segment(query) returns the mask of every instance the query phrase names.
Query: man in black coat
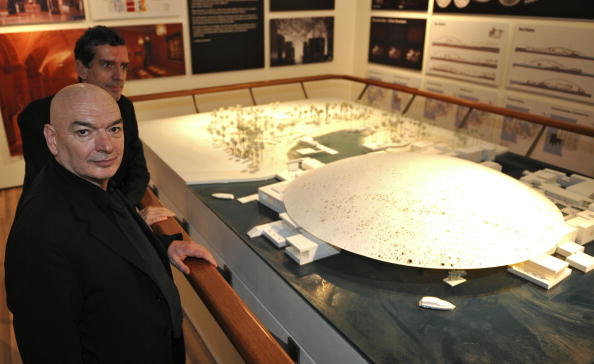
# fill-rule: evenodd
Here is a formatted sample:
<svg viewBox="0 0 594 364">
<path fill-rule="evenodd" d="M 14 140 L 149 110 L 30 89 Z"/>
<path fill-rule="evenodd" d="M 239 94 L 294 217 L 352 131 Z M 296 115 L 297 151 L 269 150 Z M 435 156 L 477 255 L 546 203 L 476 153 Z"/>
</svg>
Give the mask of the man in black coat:
<svg viewBox="0 0 594 364">
<path fill-rule="evenodd" d="M 138 131 L 138 127 L 134 108 L 132 102 L 121 93 L 125 82 L 129 60 L 127 48 L 124 40 L 116 32 L 105 26 L 95 26 L 87 30 L 78 40 L 75 47 L 76 68 L 80 81 L 96 85 L 106 90 L 117 101 L 124 124 L 125 143 L 124 154 L 120 169 L 113 178 L 119 184 L 121 189 L 133 205 L 137 205 L 145 192 L 149 180 L 149 176 Z M 49 123 L 50 105 L 53 96 L 36 100 L 30 103 L 21 113 L 18 118 L 18 123 L 21 133 L 25 163 L 25 175 L 23 189 L 23 196 L 27 192 L 33 180 L 43 166 L 47 164 L 52 158 L 44 139 L 43 132 L 44 125 Z"/>
<path fill-rule="evenodd" d="M 198 257 L 217 264 L 208 250 L 196 243 L 155 236 L 110 178 L 115 175 L 121 162 L 124 148 L 123 124 L 116 101 L 104 90 L 88 83 L 79 83 L 65 88 L 56 94 L 51 103 L 51 123 L 44 126 L 44 135 L 53 158 L 39 172 L 18 207 L 8 240 L 5 261 L 7 304 L 14 316 L 14 325 L 17 343 L 24 363 L 184 363 L 184 350 L 181 329 L 182 313 L 178 294 L 173 282 L 168 261 L 187 274 L 190 269 L 183 263 L 186 257 Z"/>
</svg>

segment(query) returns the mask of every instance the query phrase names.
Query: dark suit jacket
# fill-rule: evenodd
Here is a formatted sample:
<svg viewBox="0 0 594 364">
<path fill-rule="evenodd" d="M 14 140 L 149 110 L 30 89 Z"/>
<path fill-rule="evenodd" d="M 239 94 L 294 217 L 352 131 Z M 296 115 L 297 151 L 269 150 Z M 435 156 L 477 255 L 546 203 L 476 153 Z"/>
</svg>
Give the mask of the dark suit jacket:
<svg viewBox="0 0 594 364">
<path fill-rule="evenodd" d="M 137 122 L 133 105 L 129 99 L 122 95 L 118 103 L 124 125 L 125 147 L 121 165 L 116 174 L 111 179 L 120 186 L 122 191 L 133 205 L 137 205 L 144 194 L 149 180 L 149 176 L 139 135 Z M 53 158 L 47 146 L 43 132 L 44 124 L 50 123 L 50 104 L 53 96 L 36 100 L 30 103 L 18 116 L 18 123 L 21 135 L 25 162 L 25 175 L 23 189 L 23 195 L 25 195 L 35 177 L 44 166 Z"/>
<path fill-rule="evenodd" d="M 143 260 L 103 207 L 102 197 L 108 195 L 105 191 L 67 171 L 52 160 L 38 175 L 20 204 L 8 240 L 5 261 L 7 303 L 14 316 L 14 325 L 18 347 L 25 363 L 182 363 L 184 359 L 183 338 L 174 339 L 168 305 L 156 283 L 151 277 Z M 159 255 L 170 277 L 171 273 L 165 248 L 172 239 L 160 241 L 136 213 L 134 218 L 140 225 Z"/>
</svg>

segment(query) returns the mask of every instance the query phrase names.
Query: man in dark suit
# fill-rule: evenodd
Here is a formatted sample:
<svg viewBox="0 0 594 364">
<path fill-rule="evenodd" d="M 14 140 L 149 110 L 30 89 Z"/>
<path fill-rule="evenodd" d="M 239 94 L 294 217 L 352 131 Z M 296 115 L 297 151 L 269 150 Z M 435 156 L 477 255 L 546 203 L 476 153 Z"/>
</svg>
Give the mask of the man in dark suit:
<svg viewBox="0 0 594 364">
<path fill-rule="evenodd" d="M 129 58 L 125 40 L 110 28 L 103 26 L 95 26 L 87 30 L 77 41 L 74 51 L 76 62 L 76 69 L 80 81 L 96 85 L 106 90 L 117 101 L 124 124 L 125 144 L 123 160 L 120 168 L 113 179 L 119 183 L 121 189 L 133 205 L 137 205 L 144 194 L 149 180 L 149 176 L 138 131 L 138 127 L 133 104 L 129 99 L 122 95 L 122 91 L 126 78 Z M 34 178 L 44 165 L 53 158 L 44 140 L 43 132 L 44 124 L 49 123 L 50 105 L 53 96 L 36 100 L 30 103 L 21 113 L 18 118 L 18 123 L 22 139 L 25 164 L 25 175 L 23 189 L 23 195 L 27 192 Z"/>
<path fill-rule="evenodd" d="M 8 240 L 5 261 L 7 304 L 14 316 L 14 325 L 17 343 L 24 363 L 184 363 L 184 350 L 181 329 L 182 313 L 178 294 L 172 279 L 169 261 L 187 275 L 189 269 L 184 263 L 185 257 L 198 257 L 217 264 L 208 250 L 194 242 L 155 236 L 111 180 L 120 165 L 124 148 L 121 113 L 114 99 L 104 90 L 88 83 L 79 83 L 65 88 L 56 94 L 51 103 L 51 123 L 44 126 L 44 135 L 53 158 L 40 171 L 18 207 Z"/>
</svg>

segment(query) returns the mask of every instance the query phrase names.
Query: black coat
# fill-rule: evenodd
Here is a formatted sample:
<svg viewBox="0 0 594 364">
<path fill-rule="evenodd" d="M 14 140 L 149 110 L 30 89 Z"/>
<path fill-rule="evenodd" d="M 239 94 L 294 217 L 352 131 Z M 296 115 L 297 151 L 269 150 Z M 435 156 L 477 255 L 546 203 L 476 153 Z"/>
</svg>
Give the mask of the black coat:
<svg viewBox="0 0 594 364">
<path fill-rule="evenodd" d="M 184 359 L 183 338 L 174 339 L 168 305 L 157 284 L 150 276 L 143 260 L 100 203 L 107 192 L 69 172 L 52 160 L 42 169 L 18 207 L 8 240 L 5 261 L 5 278 L 8 307 L 14 315 L 14 325 L 17 343 L 24 363 L 182 363 Z M 172 239 L 158 239 L 138 215 L 134 214 L 135 219 L 157 252 L 166 268 L 166 272 L 171 276 L 166 249 Z"/>
<path fill-rule="evenodd" d="M 144 194 L 149 180 L 149 175 L 138 131 L 138 127 L 133 104 L 129 99 L 122 95 L 118 102 L 124 126 L 124 153 L 121 165 L 117 172 L 112 178 L 120 187 L 122 191 L 133 205 L 137 205 Z M 53 157 L 49 150 L 43 133 L 44 125 L 50 122 L 50 106 L 53 96 L 32 101 L 18 116 L 18 123 L 22 139 L 23 153 L 25 161 L 25 175 L 23 189 L 23 195 L 25 195 L 35 177 L 39 172 Z"/>
</svg>

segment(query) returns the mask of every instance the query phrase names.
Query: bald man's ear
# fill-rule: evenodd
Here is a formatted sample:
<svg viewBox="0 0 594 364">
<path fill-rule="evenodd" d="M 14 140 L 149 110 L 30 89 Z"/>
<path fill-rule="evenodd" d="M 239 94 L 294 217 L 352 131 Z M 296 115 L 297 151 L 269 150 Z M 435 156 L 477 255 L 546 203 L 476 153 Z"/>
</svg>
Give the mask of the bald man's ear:
<svg viewBox="0 0 594 364">
<path fill-rule="evenodd" d="M 86 81 L 88 77 L 88 68 L 84 66 L 84 65 L 80 60 L 76 60 L 76 70 L 78 75 L 82 82 L 86 82 Z"/>
<path fill-rule="evenodd" d="M 52 155 L 56 156 L 58 153 L 56 137 L 56 132 L 54 126 L 48 123 L 44 125 L 44 134 L 48 148 L 52 154 Z"/>
</svg>

